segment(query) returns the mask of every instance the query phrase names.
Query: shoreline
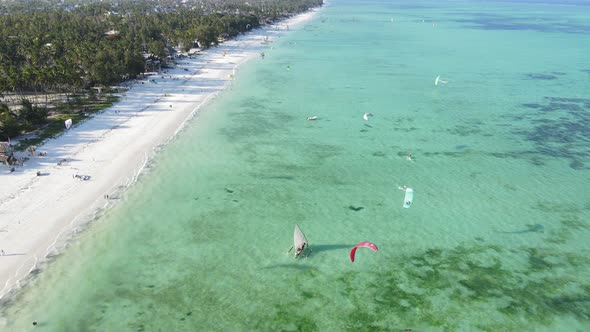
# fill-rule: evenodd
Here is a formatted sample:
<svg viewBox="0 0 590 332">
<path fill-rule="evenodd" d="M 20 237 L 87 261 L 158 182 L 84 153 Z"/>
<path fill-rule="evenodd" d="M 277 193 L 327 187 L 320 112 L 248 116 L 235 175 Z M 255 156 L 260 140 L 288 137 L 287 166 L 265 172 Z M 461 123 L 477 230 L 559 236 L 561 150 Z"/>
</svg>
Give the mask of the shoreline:
<svg viewBox="0 0 590 332">
<path fill-rule="evenodd" d="M 238 67 L 267 50 L 270 46 L 262 43 L 267 35 L 271 42 L 288 31 L 281 26 L 297 27 L 313 18 L 322 6 L 249 32 L 204 51 L 194 59 L 179 59 L 175 68 L 134 83 L 118 102 L 56 138 L 48 140 L 36 149 L 48 155 L 32 157 L 14 172 L 10 173 L 7 167 L 0 168 L 0 259 L 0 304 L 10 302 L 15 294 L 54 257 L 67 248 L 68 241 L 100 217 L 107 209 L 116 204 L 116 198 L 136 182 L 146 166 L 157 154 L 160 147 L 167 144 L 212 100 L 229 85 Z M 90 176 L 87 181 L 76 176 Z"/>
</svg>

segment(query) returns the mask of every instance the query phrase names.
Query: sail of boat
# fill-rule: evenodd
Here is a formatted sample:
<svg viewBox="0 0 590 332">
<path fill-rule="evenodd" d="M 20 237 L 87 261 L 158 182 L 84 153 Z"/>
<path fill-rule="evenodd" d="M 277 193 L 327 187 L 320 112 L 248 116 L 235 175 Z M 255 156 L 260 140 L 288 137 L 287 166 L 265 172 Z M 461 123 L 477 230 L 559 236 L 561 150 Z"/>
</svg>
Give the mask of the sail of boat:
<svg viewBox="0 0 590 332">
<path fill-rule="evenodd" d="M 305 236 L 297 224 L 295 225 L 294 234 L 294 243 L 295 253 L 295 257 L 298 257 L 304 250 L 304 249 L 308 247 L 308 242 Z"/>
</svg>

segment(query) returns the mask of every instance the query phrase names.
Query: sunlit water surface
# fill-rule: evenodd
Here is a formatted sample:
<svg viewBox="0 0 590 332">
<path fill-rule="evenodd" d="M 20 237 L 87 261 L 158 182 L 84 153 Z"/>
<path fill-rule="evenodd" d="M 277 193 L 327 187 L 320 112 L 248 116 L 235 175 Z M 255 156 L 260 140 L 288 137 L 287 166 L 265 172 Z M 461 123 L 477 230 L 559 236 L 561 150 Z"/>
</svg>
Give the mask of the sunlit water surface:
<svg viewBox="0 0 590 332">
<path fill-rule="evenodd" d="M 35 319 L 39 331 L 394 331 L 410 328 L 416 331 L 590 331 L 590 194 L 590 38 L 590 8 L 582 3 L 571 5 L 480 1 L 373 1 L 333 0 L 314 20 L 272 43 L 265 55 L 241 67 L 232 86 L 200 113 L 174 141 L 160 152 L 138 184 L 124 194 L 120 203 L 86 230 L 7 307 L 3 315 L 10 331 L 27 331 Z M 288 255 L 296 222 L 306 234 L 313 252 L 299 261 Z M 358 250 L 354 264 L 348 259 L 349 250 L 360 241 L 372 241 L 380 251 Z M 409 209 L 403 208 L 402 184 L 414 188 L 414 203 Z M 446 83 L 433 84 L 437 76 Z M 374 114 L 365 122 L 363 113 Z"/>
</svg>

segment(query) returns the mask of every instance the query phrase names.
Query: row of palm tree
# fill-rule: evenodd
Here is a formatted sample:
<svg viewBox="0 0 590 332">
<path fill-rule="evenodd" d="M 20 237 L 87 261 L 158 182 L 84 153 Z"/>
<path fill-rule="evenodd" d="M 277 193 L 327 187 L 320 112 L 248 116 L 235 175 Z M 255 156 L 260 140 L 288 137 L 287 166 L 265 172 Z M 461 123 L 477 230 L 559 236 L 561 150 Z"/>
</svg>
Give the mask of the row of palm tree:
<svg viewBox="0 0 590 332">
<path fill-rule="evenodd" d="M 198 41 L 200 46 L 207 47 L 217 44 L 219 36 L 223 35 L 231 37 L 254 28 L 267 21 L 273 21 L 316 5 L 319 0 L 272 0 L 254 5 L 230 1 L 218 3 L 214 6 L 190 6 L 184 3 L 183 7 L 165 6 L 160 2 L 127 2 L 114 4 L 102 2 L 74 8 L 70 10 L 59 9 L 44 11 L 18 11 L 0 16 L 0 35 L 6 36 L 0 40 L 0 92 L 41 91 L 66 91 L 86 86 L 114 84 L 140 73 L 144 70 L 145 61 L 143 54 L 148 53 L 157 59 L 166 56 L 166 45 L 179 46 L 186 51 Z M 118 38 L 105 39 L 104 32 L 116 30 Z"/>
<path fill-rule="evenodd" d="M 0 3 L 0 84 L 0 98 L 9 96 L 18 101 L 26 94 L 70 93 L 83 91 L 95 86 L 109 86 L 135 77 L 146 70 L 146 62 L 161 62 L 167 58 L 169 46 L 185 51 L 197 45 L 206 48 L 218 43 L 220 37 L 232 37 L 264 24 L 273 22 L 322 4 L 322 0 L 209 0 L 183 1 L 179 0 L 115 1 L 64 0 L 6 1 Z M 6 135 L 4 128 L 9 124 L 14 128 L 14 121 L 25 118 L 13 110 L 0 109 L 0 135 Z"/>
</svg>

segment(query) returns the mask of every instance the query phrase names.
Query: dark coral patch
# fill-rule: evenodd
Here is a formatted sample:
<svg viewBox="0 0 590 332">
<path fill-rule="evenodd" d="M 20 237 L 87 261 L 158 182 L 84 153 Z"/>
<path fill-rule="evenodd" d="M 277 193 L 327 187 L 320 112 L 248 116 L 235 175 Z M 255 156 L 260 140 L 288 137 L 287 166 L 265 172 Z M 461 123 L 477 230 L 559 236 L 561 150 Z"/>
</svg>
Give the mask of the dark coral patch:
<svg viewBox="0 0 590 332">
<path fill-rule="evenodd" d="M 557 76 L 553 75 L 546 74 L 542 74 L 528 73 L 530 74 L 526 74 L 526 76 L 528 79 L 537 80 L 554 80 L 558 78 Z"/>
<path fill-rule="evenodd" d="M 521 122 L 528 122 L 524 129 L 514 129 L 513 133 L 534 144 L 535 149 L 526 153 L 521 153 L 514 157 L 528 157 L 534 164 L 541 165 L 545 163 L 538 155 L 549 157 L 567 159 L 571 168 L 577 170 L 585 169 L 584 160 L 590 157 L 590 151 L 586 148 L 590 142 L 590 99 L 582 98 L 552 97 L 544 97 L 544 103 L 526 103 L 521 105 L 530 111 L 524 114 L 516 114 L 512 116 L 513 120 Z"/>
</svg>

